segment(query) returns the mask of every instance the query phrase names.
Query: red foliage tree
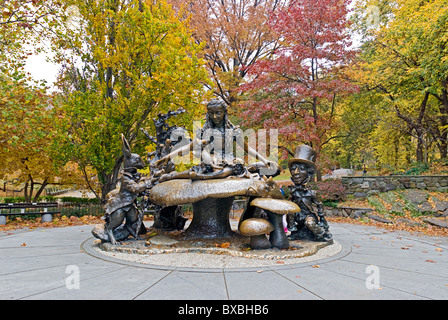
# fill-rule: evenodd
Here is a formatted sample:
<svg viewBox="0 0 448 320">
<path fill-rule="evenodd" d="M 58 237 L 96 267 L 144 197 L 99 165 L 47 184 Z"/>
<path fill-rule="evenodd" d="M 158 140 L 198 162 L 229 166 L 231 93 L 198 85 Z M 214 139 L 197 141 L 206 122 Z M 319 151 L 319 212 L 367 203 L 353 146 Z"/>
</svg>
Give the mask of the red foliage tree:
<svg viewBox="0 0 448 320">
<path fill-rule="evenodd" d="M 194 31 L 194 37 L 198 43 L 205 42 L 204 55 L 207 68 L 214 83 L 214 87 L 209 87 L 213 92 L 230 106 L 237 102 L 239 98 L 235 93 L 251 66 L 259 59 L 270 54 L 272 50 L 278 46 L 278 40 L 268 27 L 267 22 L 271 14 L 286 4 L 288 0 L 200 0 L 168 0 L 176 10 L 184 6 L 190 14 L 188 18 L 190 26 Z"/>
<path fill-rule="evenodd" d="M 247 100 L 243 103 L 244 113 L 244 125 L 253 127 L 262 123 L 265 127 L 278 128 L 284 143 L 296 145 L 300 143 L 309 144 L 319 153 L 325 143 L 334 138 L 333 134 L 337 126 L 336 107 L 336 97 L 353 91 L 357 88 L 347 80 L 344 74 L 346 67 L 354 57 L 355 51 L 350 49 L 351 43 L 347 28 L 349 24 L 347 17 L 349 0 L 293 0 L 288 7 L 277 12 L 270 20 L 270 26 L 282 41 L 282 46 L 268 58 L 258 61 L 249 71 L 252 81 L 245 83 L 240 89 L 247 94 Z"/>
</svg>

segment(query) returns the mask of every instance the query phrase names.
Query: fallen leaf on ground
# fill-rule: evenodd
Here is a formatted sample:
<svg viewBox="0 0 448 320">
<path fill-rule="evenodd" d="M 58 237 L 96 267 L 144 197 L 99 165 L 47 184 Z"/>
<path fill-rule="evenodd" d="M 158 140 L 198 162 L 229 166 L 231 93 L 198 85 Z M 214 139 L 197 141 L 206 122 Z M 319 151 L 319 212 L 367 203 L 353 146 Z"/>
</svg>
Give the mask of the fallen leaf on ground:
<svg viewBox="0 0 448 320">
<path fill-rule="evenodd" d="M 313 265 L 312 268 L 319 268 L 321 266 L 317 265 Z"/>
<path fill-rule="evenodd" d="M 436 261 L 432 260 L 428 260 L 430 259 L 424 261 L 431 263 L 436 263 Z"/>
<path fill-rule="evenodd" d="M 275 263 L 280 264 L 284 264 L 285 262 L 281 260 L 279 260 Z"/>
</svg>

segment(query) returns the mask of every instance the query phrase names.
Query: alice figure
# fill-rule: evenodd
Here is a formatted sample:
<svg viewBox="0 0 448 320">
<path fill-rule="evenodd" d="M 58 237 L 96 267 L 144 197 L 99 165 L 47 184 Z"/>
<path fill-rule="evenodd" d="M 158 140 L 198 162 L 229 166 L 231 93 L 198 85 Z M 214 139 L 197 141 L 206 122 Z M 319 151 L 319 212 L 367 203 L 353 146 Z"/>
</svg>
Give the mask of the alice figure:
<svg viewBox="0 0 448 320">
<path fill-rule="evenodd" d="M 169 160 L 179 155 L 183 155 L 191 150 L 199 156 L 201 160 L 200 164 L 182 172 L 173 172 L 165 174 L 161 176 L 159 182 L 175 179 L 189 179 L 196 180 L 203 179 L 224 178 L 233 175 L 241 177 L 249 177 L 250 174 L 263 173 L 267 176 L 275 176 L 279 174 L 279 168 L 277 163 L 268 160 L 251 147 L 243 140 L 241 129 L 230 122 L 227 115 L 227 105 L 221 99 L 214 99 L 209 102 L 207 106 L 206 122 L 202 128 L 197 132 L 196 137 L 191 143 L 181 148 L 177 149 L 160 159 L 157 164 L 163 166 Z M 246 169 L 243 161 L 235 156 L 235 144 L 238 144 L 249 155 L 261 161 L 251 164 Z"/>
</svg>

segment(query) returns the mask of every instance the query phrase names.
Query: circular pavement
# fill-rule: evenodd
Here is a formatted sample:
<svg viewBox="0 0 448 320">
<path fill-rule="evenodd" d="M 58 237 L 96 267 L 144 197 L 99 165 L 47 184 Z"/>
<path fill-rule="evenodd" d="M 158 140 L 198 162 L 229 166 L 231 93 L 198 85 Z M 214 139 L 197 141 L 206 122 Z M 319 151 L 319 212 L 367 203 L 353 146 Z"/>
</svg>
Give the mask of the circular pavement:
<svg viewBox="0 0 448 320">
<path fill-rule="evenodd" d="M 282 257 L 280 252 L 278 256 L 262 259 L 234 256 L 217 251 L 214 253 L 200 253 L 192 252 L 144 254 L 138 254 L 112 251 L 110 252 L 102 250 L 98 245 L 97 241 L 91 239 L 83 243 L 82 248 L 89 254 L 100 259 L 143 267 L 168 270 L 180 270 L 188 272 L 220 272 L 224 269 L 229 272 L 234 271 L 247 271 L 255 268 L 258 270 L 262 267 L 278 268 L 282 266 L 293 266 L 299 264 L 311 262 L 330 258 L 340 253 L 345 254 L 347 253 L 336 240 L 334 243 L 319 250 L 314 254 L 307 256 L 297 258 L 293 257 Z"/>
<path fill-rule="evenodd" d="M 153 256 L 151 261 L 129 261 L 121 259 L 116 254 L 105 255 L 95 250 L 94 239 L 91 233 L 93 226 L 0 232 L 0 299 L 67 300 L 81 299 L 158 300 L 268 300 L 365 299 L 375 300 L 384 299 L 448 299 L 448 238 L 420 237 L 404 232 L 392 232 L 373 227 L 332 223 L 330 228 L 335 240 L 335 244 L 320 250 L 318 254 L 295 261 L 274 260 L 265 265 L 253 265 L 251 259 L 212 254 L 170 254 Z"/>
</svg>

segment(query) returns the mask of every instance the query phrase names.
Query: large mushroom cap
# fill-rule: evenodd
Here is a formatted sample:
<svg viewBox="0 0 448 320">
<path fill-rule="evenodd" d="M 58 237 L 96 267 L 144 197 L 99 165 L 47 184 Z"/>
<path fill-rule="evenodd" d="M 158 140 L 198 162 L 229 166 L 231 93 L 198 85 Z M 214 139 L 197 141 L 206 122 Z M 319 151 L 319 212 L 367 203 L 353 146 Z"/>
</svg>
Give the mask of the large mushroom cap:
<svg viewBox="0 0 448 320">
<path fill-rule="evenodd" d="M 293 214 L 297 213 L 301 211 L 298 205 L 293 202 L 286 200 L 275 199 L 269 198 L 256 198 L 250 202 L 250 205 L 264 209 L 278 214 Z"/>
<path fill-rule="evenodd" d="M 236 196 L 258 196 L 278 198 L 283 198 L 278 186 L 269 182 L 264 179 L 230 178 L 224 179 L 197 180 L 183 179 L 175 179 L 166 181 L 158 184 L 152 188 L 149 199 L 153 203 L 157 205 L 166 206 L 180 205 L 198 202 L 207 198 L 226 198 Z"/>
<path fill-rule="evenodd" d="M 266 234 L 271 232 L 275 229 L 274 228 L 273 224 L 267 220 L 259 218 L 253 218 L 245 220 L 240 224 L 239 229 L 239 231 L 241 235 L 246 236 L 250 236 L 248 237 Z"/>
</svg>

